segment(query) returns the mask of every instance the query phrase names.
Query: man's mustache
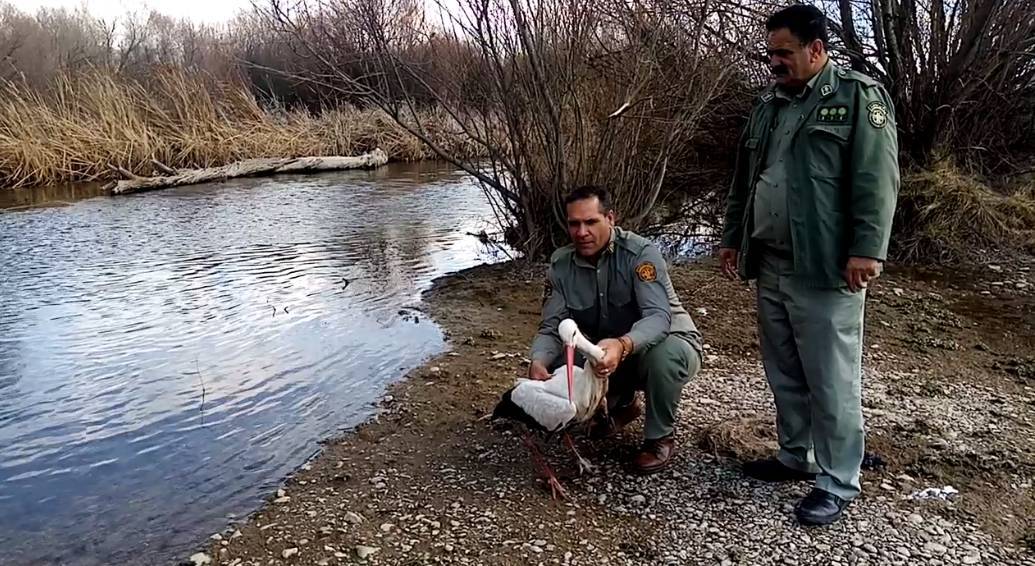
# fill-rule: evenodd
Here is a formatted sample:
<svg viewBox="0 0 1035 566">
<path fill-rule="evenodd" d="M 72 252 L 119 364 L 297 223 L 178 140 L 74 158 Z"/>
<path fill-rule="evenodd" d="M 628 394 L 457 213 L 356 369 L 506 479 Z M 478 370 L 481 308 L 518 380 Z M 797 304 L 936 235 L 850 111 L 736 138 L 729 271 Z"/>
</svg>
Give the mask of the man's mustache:
<svg viewBox="0 0 1035 566">
<path fill-rule="evenodd" d="M 783 65 L 778 65 L 770 69 L 772 73 L 777 76 L 784 76 L 789 74 L 789 70 L 787 66 Z"/>
</svg>

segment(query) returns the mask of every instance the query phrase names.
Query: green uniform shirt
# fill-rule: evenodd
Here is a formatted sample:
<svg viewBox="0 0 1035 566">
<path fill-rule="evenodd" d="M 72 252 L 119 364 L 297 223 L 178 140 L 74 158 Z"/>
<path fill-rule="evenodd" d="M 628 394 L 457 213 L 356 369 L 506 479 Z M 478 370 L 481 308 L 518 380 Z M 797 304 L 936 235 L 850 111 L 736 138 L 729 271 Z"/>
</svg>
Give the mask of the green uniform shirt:
<svg viewBox="0 0 1035 566">
<path fill-rule="evenodd" d="M 788 190 L 784 192 L 794 278 L 810 287 L 844 287 L 842 272 L 850 256 L 886 259 L 900 181 L 895 115 L 889 94 L 878 82 L 861 73 L 841 68 L 831 62 L 816 76 L 814 86 L 800 108 L 784 158 Z M 755 237 L 755 204 L 759 197 L 759 179 L 766 167 L 768 150 L 779 112 L 776 88 L 771 86 L 761 94 L 741 135 L 734 174 L 729 193 L 721 246 L 739 249 L 738 270 L 744 280 L 758 277 L 761 249 Z"/>
<path fill-rule="evenodd" d="M 779 106 L 768 142 L 764 166 L 756 185 L 756 195 L 753 212 L 755 225 L 752 237 L 765 242 L 769 246 L 780 250 L 791 251 L 791 238 L 787 204 L 787 192 L 791 189 L 788 171 L 791 143 L 797 124 L 802 118 L 801 109 L 808 101 L 820 73 L 817 73 L 798 95 L 790 95 L 779 89 L 774 90 L 774 103 Z"/>
<path fill-rule="evenodd" d="M 670 333 L 684 339 L 700 353 L 702 348 L 701 336 L 687 311 L 683 308 L 670 280 L 665 260 L 656 246 L 641 236 L 616 227 L 612 232 L 611 240 L 594 265 L 577 254 L 571 244 L 553 253 L 549 269 L 542 321 L 531 348 L 530 358 L 549 364 L 561 354 L 563 346 L 556 329 L 564 318 L 573 318 L 586 338 L 595 343 L 606 338 L 616 338 L 628 334 L 634 345 L 635 354 L 663 341 Z"/>
</svg>

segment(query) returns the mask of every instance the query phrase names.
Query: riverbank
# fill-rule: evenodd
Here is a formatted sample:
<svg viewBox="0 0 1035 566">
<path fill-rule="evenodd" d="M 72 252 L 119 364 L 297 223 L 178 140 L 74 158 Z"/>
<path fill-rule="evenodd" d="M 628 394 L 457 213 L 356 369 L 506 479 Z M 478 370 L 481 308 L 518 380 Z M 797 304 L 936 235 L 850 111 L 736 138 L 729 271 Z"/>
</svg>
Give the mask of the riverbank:
<svg viewBox="0 0 1035 566">
<path fill-rule="evenodd" d="M 259 512 L 211 540 L 203 556 L 218 564 L 618 564 L 913 564 L 1035 564 L 1035 356 L 1035 261 L 1026 264 L 923 271 L 891 270 L 871 292 L 868 304 L 864 397 L 869 451 L 876 456 L 864 474 L 864 493 L 838 525 L 824 529 L 802 529 L 795 524 L 791 507 L 806 491 L 807 485 L 771 486 L 743 479 L 737 461 L 772 443 L 773 406 L 758 361 L 751 290 L 719 278 L 711 261 L 674 268 L 673 283 L 705 335 L 709 350 L 703 372 L 683 391 L 676 462 L 664 473 L 645 478 L 631 474 L 625 465 L 638 444 L 639 422 L 617 439 L 594 442 L 578 439 L 584 455 L 601 466 L 596 474 L 580 478 L 560 445 L 546 450 L 568 489 L 570 501 L 553 502 L 537 481 L 521 441 L 507 428 L 479 420 L 524 366 L 523 358 L 537 322 L 542 273 L 539 267 L 508 264 L 475 268 L 440 280 L 426 295 L 426 311 L 447 330 L 452 349 L 411 373 L 385 396 L 378 418 L 327 444 L 321 455 L 295 473 Z M 958 489 L 948 500 L 916 498 L 925 487 Z"/>
<path fill-rule="evenodd" d="M 109 71 L 59 75 L 45 92 L 13 84 L 0 84 L 0 189 L 34 187 L 105 180 L 111 176 L 110 166 L 119 166 L 140 177 L 153 174 L 153 159 L 175 169 L 195 169 L 221 166 L 245 159 L 320 156 L 354 156 L 380 148 L 394 161 L 419 161 L 438 157 L 431 150 L 380 110 L 343 106 L 314 113 L 298 110 L 273 109 L 261 106 L 242 83 L 213 81 L 175 69 L 157 73 L 145 82 L 131 80 Z M 419 110 L 419 119 L 435 142 L 458 157 L 478 157 L 479 147 L 461 132 L 447 113 L 428 106 Z"/>
</svg>

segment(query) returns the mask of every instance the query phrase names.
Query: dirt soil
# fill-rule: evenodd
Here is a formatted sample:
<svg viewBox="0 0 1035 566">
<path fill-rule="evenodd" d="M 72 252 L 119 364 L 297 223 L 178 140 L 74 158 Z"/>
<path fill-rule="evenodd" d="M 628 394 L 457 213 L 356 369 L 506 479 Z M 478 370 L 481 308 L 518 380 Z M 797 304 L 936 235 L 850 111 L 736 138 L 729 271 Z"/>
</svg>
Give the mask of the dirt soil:
<svg viewBox="0 0 1035 566">
<path fill-rule="evenodd" d="M 560 443 L 544 448 L 571 497 L 555 503 L 537 477 L 515 427 L 480 420 L 527 365 L 525 356 L 538 322 L 543 267 L 513 264 L 480 267 L 439 280 L 426 295 L 424 308 L 447 332 L 450 350 L 408 375 L 384 399 L 378 416 L 353 432 L 328 442 L 323 453 L 288 479 L 260 511 L 215 537 L 195 560 L 224 564 L 536 564 L 761 563 L 767 539 L 749 534 L 719 545 L 673 547 L 673 530 L 719 536 L 707 508 L 754 498 L 752 515 L 771 516 L 789 536 L 797 536 L 789 506 L 805 491 L 764 491 L 738 474 L 740 460 L 774 447 L 773 410 L 759 362 L 752 288 L 720 278 L 712 260 L 672 267 L 674 285 L 706 338 L 706 367 L 685 390 L 680 415 L 678 454 L 671 470 L 645 479 L 632 474 L 626 465 L 639 444 L 640 420 L 616 438 L 601 441 L 577 440 L 585 456 L 602 466 L 596 474 L 581 477 Z M 827 540 L 804 534 L 805 545 L 847 548 L 845 563 L 891 563 L 895 550 L 885 551 L 873 523 L 887 524 L 895 535 L 923 519 L 931 534 L 957 524 L 961 533 L 977 533 L 987 542 L 945 554 L 945 563 L 1009 560 L 1030 563 L 1035 542 L 1035 303 L 1031 263 L 924 270 L 891 270 L 871 289 L 867 305 L 864 403 L 868 452 L 863 495 L 848 510 L 857 514 Z M 918 489 L 952 485 L 960 494 L 947 501 L 913 498 Z M 911 554 L 939 563 L 940 545 L 929 542 Z M 672 519 L 673 507 L 691 511 L 704 520 Z M 690 499 L 676 500 L 676 491 L 704 490 Z M 870 542 L 848 542 L 861 531 Z"/>
</svg>

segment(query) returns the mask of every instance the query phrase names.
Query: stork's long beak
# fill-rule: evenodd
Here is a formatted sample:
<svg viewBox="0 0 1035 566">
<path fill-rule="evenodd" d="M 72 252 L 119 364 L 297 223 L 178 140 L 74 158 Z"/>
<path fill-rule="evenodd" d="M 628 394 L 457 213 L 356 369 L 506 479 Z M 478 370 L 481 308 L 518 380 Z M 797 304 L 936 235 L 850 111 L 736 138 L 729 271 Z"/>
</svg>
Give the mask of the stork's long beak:
<svg viewBox="0 0 1035 566">
<path fill-rule="evenodd" d="M 568 397 L 569 401 L 573 402 L 573 386 L 574 364 L 575 347 L 574 344 L 565 344 L 566 356 L 566 371 L 568 391 Z"/>
</svg>

